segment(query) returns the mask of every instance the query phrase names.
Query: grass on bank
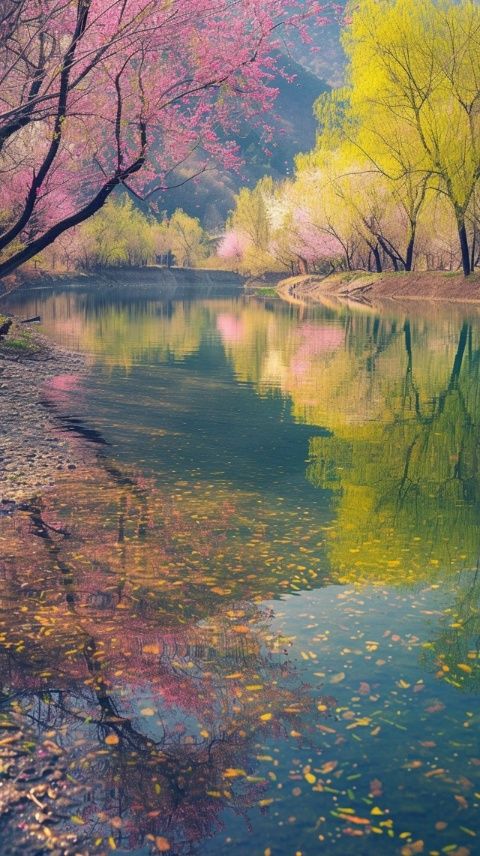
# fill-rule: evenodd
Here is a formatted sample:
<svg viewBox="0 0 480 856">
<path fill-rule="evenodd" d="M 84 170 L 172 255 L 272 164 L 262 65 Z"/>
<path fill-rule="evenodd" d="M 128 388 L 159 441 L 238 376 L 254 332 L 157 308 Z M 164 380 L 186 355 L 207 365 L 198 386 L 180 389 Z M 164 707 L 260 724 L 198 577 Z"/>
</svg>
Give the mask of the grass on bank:
<svg viewBox="0 0 480 856">
<path fill-rule="evenodd" d="M 24 355 L 38 353 L 40 349 L 39 345 L 32 333 L 24 326 L 13 320 L 8 332 L 4 335 L 0 336 L 0 352 Z M 0 314 L 0 329 L 9 320 L 7 316 Z"/>
</svg>

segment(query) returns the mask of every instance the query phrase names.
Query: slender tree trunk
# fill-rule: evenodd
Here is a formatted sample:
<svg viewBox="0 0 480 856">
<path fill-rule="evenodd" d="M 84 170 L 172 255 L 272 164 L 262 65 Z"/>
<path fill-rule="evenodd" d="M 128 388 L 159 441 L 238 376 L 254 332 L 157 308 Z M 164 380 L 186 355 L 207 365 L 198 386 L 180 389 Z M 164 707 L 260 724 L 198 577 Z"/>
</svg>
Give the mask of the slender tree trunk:
<svg viewBox="0 0 480 856">
<path fill-rule="evenodd" d="M 407 248 L 405 259 L 405 271 L 412 271 L 414 251 L 415 239 L 415 234 L 412 234 L 408 243 Z"/>
<path fill-rule="evenodd" d="M 383 270 L 382 263 L 380 253 L 378 246 L 379 245 L 376 245 L 371 247 L 372 252 L 375 260 L 376 270 L 380 274 Z"/>
<path fill-rule="evenodd" d="M 458 231 L 460 244 L 462 263 L 463 272 L 466 277 L 470 275 L 471 271 L 470 255 L 467 232 L 464 219 L 458 219 Z"/>
<path fill-rule="evenodd" d="M 398 256 L 391 250 L 389 248 L 383 239 L 378 235 L 379 242 L 384 252 L 391 260 L 394 271 L 398 272 L 399 268 L 398 263 Z"/>
<path fill-rule="evenodd" d="M 103 205 L 108 197 L 121 180 L 116 176 L 103 186 L 96 196 L 84 208 L 51 227 L 40 237 L 33 241 L 4 262 L 0 264 L 0 279 L 10 274 L 23 264 L 31 259 L 48 246 L 65 231 L 83 222 L 98 211 Z"/>
</svg>

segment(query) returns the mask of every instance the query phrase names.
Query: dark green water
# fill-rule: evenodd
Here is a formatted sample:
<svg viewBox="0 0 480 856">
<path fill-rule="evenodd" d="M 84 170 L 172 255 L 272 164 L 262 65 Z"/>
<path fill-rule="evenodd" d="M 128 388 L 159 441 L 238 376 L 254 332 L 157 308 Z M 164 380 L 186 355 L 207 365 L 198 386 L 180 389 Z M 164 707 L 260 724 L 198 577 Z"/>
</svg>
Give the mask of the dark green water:
<svg viewBox="0 0 480 856">
<path fill-rule="evenodd" d="M 8 532 L 8 561 L 3 564 L 1 680 L 5 699 L 13 700 L 41 737 L 51 732 L 68 759 L 71 777 L 91 790 L 74 821 L 87 836 L 87 852 L 152 853 L 273 856 L 324 854 L 473 854 L 477 852 L 480 755 L 478 743 L 480 544 L 480 322 L 474 310 L 384 311 L 297 307 L 240 296 L 164 301 L 153 290 L 36 291 L 12 297 L 11 309 L 25 316 L 42 315 L 44 330 L 59 342 L 86 352 L 90 371 L 85 379 L 60 378 L 46 394 L 49 401 L 104 437 L 95 462 L 74 473 L 60 473 L 54 489 L 42 499 L 42 519 L 70 537 L 34 538 L 27 519 Z"/>
</svg>

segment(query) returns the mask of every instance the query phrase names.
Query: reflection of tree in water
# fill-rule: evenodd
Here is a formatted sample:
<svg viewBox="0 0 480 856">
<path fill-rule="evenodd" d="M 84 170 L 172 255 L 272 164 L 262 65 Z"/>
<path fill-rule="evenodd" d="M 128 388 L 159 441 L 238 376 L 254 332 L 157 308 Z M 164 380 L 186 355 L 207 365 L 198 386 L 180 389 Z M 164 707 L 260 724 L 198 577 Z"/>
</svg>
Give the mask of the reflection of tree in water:
<svg viewBox="0 0 480 856">
<path fill-rule="evenodd" d="M 444 355 L 439 358 L 441 372 L 429 374 L 422 365 L 428 358 L 428 336 L 416 345 L 411 325 L 408 319 L 394 341 L 383 337 L 387 348 L 404 345 L 404 373 L 378 377 L 379 367 L 372 369 L 371 349 L 365 346 L 365 359 L 357 362 L 357 371 L 371 376 L 376 398 L 384 389 L 383 418 L 352 425 L 347 418 L 342 424 L 337 411 L 335 429 L 331 436 L 312 438 L 307 476 L 313 484 L 332 491 L 337 514 L 336 524 L 328 534 L 328 551 L 333 573 L 341 582 L 410 583 L 433 579 L 447 571 L 458 575 L 458 595 L 441 636 L 434 644 L 439 670 L 450 682 L 460 686 L 474 686 L 479 661 L 473 657 L 478 647 L 478 597 L 477 564 L 480 551 L 480 475 L 478 461 L 480 446 L 480 346 L 469 323 L 461 323 L 448 363 Z"/>
<path fill-rule="evenodd" d="M 404 377 L 393 378 L 385 395 L 384 411 L 388 418 L 352 425 L 349 421 L 337 426 L 332 437 L 312 438 L 307 476 L 313 484 L 333 490 L 337 498 L 338 518 L 330 553 L 336 571 L 353 577 L 384 569 L 384 577 L 394 578 L 401 566 L 413 581 L 437 566 L 475 565 L 479 549 L 477 500 L 479 495 L 478 449 L 480 440 L 478 416 L 480 349 L 472 345 L 472 330 L 466 323 L 461 326 L 451 366 L 441 386 L 436 377 L 417 376 L 410 323 L 405 322 L 403 340 L 406 357 Z M 385 386 L 376 378 L 376 396 Z M 350 552 L 359 548 L 362 554 L 356 561 Z M 427 355 L 420 349 L 417 360 L 422 361 Z"/>
<path fill-rule="evenodd" d="M 282 647 L 269 631 L 269 614 L 254 602 L 273 592 L 259 577 L 258 531 L 245 533 L 230 502 L 210 496 L 185 497 L 185 509 L 149 484 L 111 467 L 106 478 L 93 470 L 75 484 L 74 511 L 67 480 L 37 506 L 19 512 L 7 522 L 2 568 L 0 669 L 3 693 L 21 706 L 40 734 L 54 734 L 76 778 L 93 788 L 92 799 L 81 808 L 82 829 L 92 840 L 112 834 L 118 845 L 139 847 L 147 835 L 166 838 L 176 852 L 188 853 L 197 841 L 214 832 L 225 804 L 240 813 L 265 797 L 266 782 L 255 778 L 251 760 L 252 743 L 297 728 L 317 710 L 307 688 L 298 681 Z"/>
</svg>

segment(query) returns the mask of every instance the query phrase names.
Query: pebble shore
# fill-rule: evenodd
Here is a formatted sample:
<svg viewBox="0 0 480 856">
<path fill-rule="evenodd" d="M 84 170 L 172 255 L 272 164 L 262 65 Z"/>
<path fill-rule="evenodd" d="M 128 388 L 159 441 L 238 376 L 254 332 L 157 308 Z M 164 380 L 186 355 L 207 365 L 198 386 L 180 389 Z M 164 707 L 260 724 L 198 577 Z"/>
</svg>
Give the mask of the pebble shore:
<svg viewBox="0 0 480 856">
<path fill-rule="evenodd" d="M 74 379 L 71 386 L 87 371 L 84 356 L 66 350 L 54 344 L 33 329 L 14 324 L 7 338 L 0 341 L 0 511 L 36 496 L 52 484 L 58 471 L 75 469 L 85 461 L 90 452 L 81 442 L 73 440 L 62 424 L 62 406 L 70 403 L 68 397 L 59 393 L 55 386 L 59 379 L 64 379 L 63 386 L 68 386 L 68 378 Z M 74 402 L 74 391 L 69 398 Z"/>
<path fill-rule="evenodd" d="M 82 381 L 87 369 L 84 356 L 63 349 L 44 337 L 34 328 L 14 321 L 7 336 L 0 338 L 0 530 L 5 535 L 1 522 L 11 518 L 14 512 L 25 508 L 38 499 L 54 482 L 60 471 L 75 470 L 92 459 L 92 449 L 69 427 L 68 418 L 81 412 Z M 0 849 L 3 856 L 88 856 L 82 845 L 82 830 L 70 822 L 65 830 L 65 819 L 75 815 L 85 798 L 85 789 L 69 777 L 62 748 L 55 742 L 55 731 L 49 732 L 40 743 L 35 728 L 30 727 L 18 705 L 4 704 L 0 713 Z M 0 557 L 0 580 L 8 571 L 8 564 L 3 565 Z"/>
</svg>

